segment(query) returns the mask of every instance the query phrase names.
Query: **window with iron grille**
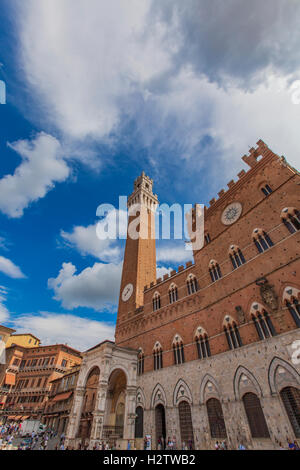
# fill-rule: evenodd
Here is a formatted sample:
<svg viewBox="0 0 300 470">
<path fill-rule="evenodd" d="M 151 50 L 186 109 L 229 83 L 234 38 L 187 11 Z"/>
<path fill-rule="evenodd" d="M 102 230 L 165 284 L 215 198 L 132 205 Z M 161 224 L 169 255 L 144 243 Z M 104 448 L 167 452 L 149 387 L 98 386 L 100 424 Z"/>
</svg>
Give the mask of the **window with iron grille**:
<svg viewBox="0 0 300 470">
<path fill-rule="evenodd" d="M 223 413 L 220 401 L 214 398 L 210 398 L 206 404 L 210 428 L 211 438 L 226 438 L 227 436 Z"/>
<path fill-rule="evenodd" d="M 194 440 L 192 420 L 190 404 L 189 403 L 185 401 L 181 401 L 178 406 L 179 412 L 180 429 L 181 439 L 181 443 L 190 444 L 191 444 L 193 450 L 194 448 Z"/>
<path fill-rule="evenodd" d="M 280 395 L 282 400 L 290 422 L 293 429 L 294 433 L 297 438 L 300 438 L 300 390 L 294 387 L 287 387 L 281 390 Z"/>
<path fill-rule="evenodd" d="M 243 402 L 248 421 L 252 437 L 255 438 L 270 438 L 269 432 L 263 412 L 259 398 L 253 393 L 246 393 L 243 397 Z"/>
</svg>

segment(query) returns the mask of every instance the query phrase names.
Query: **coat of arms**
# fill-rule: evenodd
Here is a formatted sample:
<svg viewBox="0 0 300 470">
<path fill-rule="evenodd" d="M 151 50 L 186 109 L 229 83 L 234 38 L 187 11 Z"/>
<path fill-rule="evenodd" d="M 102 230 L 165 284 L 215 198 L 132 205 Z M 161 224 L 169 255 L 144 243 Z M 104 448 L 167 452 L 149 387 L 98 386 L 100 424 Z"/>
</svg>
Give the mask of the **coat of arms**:
<svg viewBox="0 0 300 470">
<path fill-rule="evenodd" d="M 276 311 L 278 308 L 278 297 L 274 289 L 274 286 L 270 284 L 268 280 L 265 277 L 257 279 L 256 283 L 260 288 L 260 294 L 263 301 L 271 310 Z"/>
</svg>

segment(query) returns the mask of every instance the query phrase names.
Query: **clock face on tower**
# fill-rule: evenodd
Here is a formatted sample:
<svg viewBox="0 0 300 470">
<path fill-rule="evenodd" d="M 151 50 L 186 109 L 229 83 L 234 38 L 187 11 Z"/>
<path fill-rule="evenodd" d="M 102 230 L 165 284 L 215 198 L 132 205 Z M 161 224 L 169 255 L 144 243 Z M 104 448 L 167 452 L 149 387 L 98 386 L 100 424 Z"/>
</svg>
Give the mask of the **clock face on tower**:
<svg viewBox="0 0 300 470">
<path fill-rule="evenodd" d="M 237 202 L 232 202 L 234 203 L 229 204 L 222 213 L 221 220 L 224 225 L 228 225 L 232 224 L 238 220 L 242 212 L 242 207 L 241 203 Z"/>
<path fill-rule="evenodd" d="M 123 290 L 122 295 L 122 301 L 125 302 L 129 300 L 133 292 L 133 286 L 130 282 L 129 284 L 127 284 Z"/>
</svg>

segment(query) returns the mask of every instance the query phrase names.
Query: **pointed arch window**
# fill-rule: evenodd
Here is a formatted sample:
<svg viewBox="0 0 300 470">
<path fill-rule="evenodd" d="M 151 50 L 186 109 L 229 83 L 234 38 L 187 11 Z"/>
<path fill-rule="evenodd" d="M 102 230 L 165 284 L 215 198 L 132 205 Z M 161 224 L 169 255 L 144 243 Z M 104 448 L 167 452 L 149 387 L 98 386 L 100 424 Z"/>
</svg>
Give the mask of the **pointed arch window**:
<svg viewBox="0 0 300 470">
<path fill-rule="evenodd" d="M 176 365 L 181 364 L 182 364 L 185 362 L 184 351 L 184 347 L 183 342 L 180 336 L 176 335 L 173 341 L 173 346 L 174 362 Z"/>
<path fill-rule="evenodd" d="M 212 282 L 214 282 L 220 279 L 222 276 L 221 270 L 219 265 L 216 260 L 211 260 L 209 264 L 209 271 L 211 278 Z"/>
<path fill-rule="evenodd" d="M 269 438 L 270 436 L 269 432 L 263 411 L 261 405 L 260 401 L 257 395 L 253 393 L 249 392 L 244 395 L 242 399 L 249 425 L 252 437 L 255 438 Z"/>
<path fill-rule="evenodd" d="M 221 404 L 219 400 L 215 398 L 210 398 L 206 403 L 208 418 L 210 429 L 210 433 L 212 438 L 226 438 L 227 436 L 226 428 L 223 413 Z"/>
<path fill-rule="evenodd" d="M 203 359 L 211 356 L 211 354 L 208 336 L 206 332 L 202 327 L 198 327 L 195 334 L 195 340 L 197 348 L 198 357 L 199 359 Z"/>
<path fill-rule="evenodd" d="M 187 285 L 188 295 L 194 294 L 198 289 L 198 285 L 196 277 L 192 274 L 191 273 L 188 277 L 187 281 Z"/>
<path fill-rule="evenodd" d="M 300 230 L 300 212 L 295 208 L 291 207 L 287 207 L 282 210 L 281 215 L 281 219 L 282 221 L 289 231 L 292 234 Z"/>
<path fill-rule="evenodd" d="M 296 438 L 300 438 L 300 390 L 297 388 L 289 386 L 281 390 L 280 395 L 287 413 L 290 423 L 294 431 Z"/>
<path fill-rule="evenodd" d="M 235 349 L 240 347 L 243 346 L 242 340 L 236 323 L 232 318 L 227 315 L 225 318 L 224 323 L 224 330 L 227 341 L 230 350 L 231 349 Z"/>
<path fill-rule="evenodd" d="M 173 303 L 177 301 L 178 299 L 178 290 L 176 285 L 175 284 L 171 284 L 169 291 L 169 297 L 170 303 Z"/>
<path fill-rule="evenodd" d="M 245 258 L 241 250 L 238 246 L 234 245 L 232 245 L 229 250 L 229 256 L 233 266 L 233 269 L 236 269 L 246 262 Z"/>
<path fill-rule="evenodd" d="M 257 228 L 253 231 L 252 236 L 253 240 L 259 253 L 262 253 L 267 250 L 274 245 L 274 244 L 269 235 L 264 231 L 261 229 Z"/>
<path fill-rule="evenodd" d="M 153 301 L 152 299 L 153 305 L 153 312 L 157 311 L 158 310 L 161 308 L 161 298 L 159 293 L 157 292 L 156 292 L 153 297 Z"/>
<path fill-rule="evenodd" d="M 163 353 L 161 345 L 159 342 L 156 342 L 156 343 L 153 350 L 153 362 L 154 370 L 158 370 L 163 368 Z"/>
<path fill-rule="evenodd" d="M 141 348 L 139 349 L 138 358 L 137 371 L 138 375 L 142 375 L 144 372 L 144 354 L 142 349 Z"/>
<path fill-rule="evenodd" d="M 287 287 L 284 291 L 284 302 L 289 311 L 289 312 L 295 323 L 297 327 L 300 327 L 300 303 L 299 305 L 300 290 L 291 287 Z"/>
<path fill-rule="evenodd" d="M 270 337 L 275 336 L 277 334 L 269 314 L 263 307 L 263 306 L 257 303 L 253 303 L 251 307 L 251 312 L 250 310 L 252 320 L 256 329 L 259 339 L 263 340 Z"/>
</svg>

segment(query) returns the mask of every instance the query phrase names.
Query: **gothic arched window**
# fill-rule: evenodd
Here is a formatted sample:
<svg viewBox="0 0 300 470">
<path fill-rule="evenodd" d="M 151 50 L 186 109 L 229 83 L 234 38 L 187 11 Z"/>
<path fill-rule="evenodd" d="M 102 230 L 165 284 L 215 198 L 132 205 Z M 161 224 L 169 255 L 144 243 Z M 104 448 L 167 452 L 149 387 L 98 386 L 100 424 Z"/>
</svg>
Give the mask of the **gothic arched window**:
<svg viewBox="0 0 300 470">
<path fill-rule="evenodd" d="M 299 305 L 300 290 L 297 289 L 292 287 L 287 287 L 284 291 L 284 297 L 283 295 L 284 302 L 290 313 L 297 327 L 300 327 L 300 303 Z"/>
<path fill-rule="evenodd" d="M 296 209 L 292 207 L 287 207 L 282 210 L 281 215 L 281 219 L 285 226 L 286 226 L 290 233 L 294 233 L 300 230 L 300 212 Z"/>
<path fill-rule="evenodd" d="M 252 393 L 246 393 L 242 398 L 249 425 L 252 437 L 255 438 L 268 438 L 270 437 L 264 414 L 261 405 L 260 401 L 256 394 Z"/>
<path fill-rule="evenodd" d="M 222 408 L 220 401 L 215 398 L 210 398 L 206 403 L 208 417 L 210 429 L 210 433 L 212 438 L 226 438 L 227 436 L 223 413 Z"/>
<path fill-rule="evenodd" d="M 211 278 L 212 282 L 214 282 L 221 278 L 222 276 L 221 270 L 219 265 L 216 260 L 211 260 L 209 264 L 209 271 Z"/>
<path fill-rule="evenodd" d="M 198 327 L 195 334 L 195 340 L 197 348 L 198 358 L 201 359 L 212 356 L 211 355 L 211 353 L 209 343 L 208 336 L 206 332 L 202 327 Z"/>
<path fill-rule="evenodd" d="M 161 345 L 159 342 L 156 342 L 154 347 L 153 350 L 153 354 L 154 370 L 158 370 L 163 368 L 163 353 Z"/>
<path fill-rule="evenodd" d="M 233 269 L 236 269 L 246 262 L 246 261 L 243 254 L 241 250 L 238 246 L 234 245 L 232 245 L 229 250 L 229 256 L 233 266 Z"/>
<path fill-rule="evenodd" d="M 173 303 L 177 301 L 178 299 L 178 290 L 176 285 L 175 284 L 171 284 L 169 291 L 169 297 L 170 303 Z"/>
<path fill-rule="evenodd" d="M 138 358 L 137 371 L 138 375 L 142 375 L 144 372 L 144 354 L 142 349 L 141 348 L 139 349 Z"/>
<path fill-rule="evenodd" d="M 173 341 L 173 346 L 174 362 L 176 365 L 181 364 L 185 362 L 184 351 L 184 347 L 183 342 L 180 336 L 178 335 L 176 335 Z"/>
<path fill-rule="evenodd" d="M 267 311 L 263 307 L 263 306 L 258 303 L 253 303 L 251 307 L 250 314 L 260 340 L 262 340 L 276 335 L 276 331 L 274 327 L 271 319 Z"/>
<path fill-rule="evenodd" d="M 235 349 L 239 347 L 244 346 L 243 345 L 239 331 L 235 321 L 229 316 L 227 315 L 224 320 L 223 327 L 224 325 L 224 330 L 228 345 L 230 349 Z"/>
<path fill-rule="evenodd" d="M 161 307 L 161 301 L 160 294 L 157 292 L 156 292 L 153 297 L 153 301 L 152 299 L 153 305 L 153 310 L 154 312 L 160 309 Z"/>
<path fill-rule="evenodd" d="M 300 439 L 300 390 L 294 387 L 287 387 L 281 390 L 280 395 L 287 413 L 289 420 L 294 431 L 296 437 Z"/>
<path fill-rule="evenodd" d="M 192 274 L 190 274 L 187 279 L 187 285 L 188 295 L 190 295 L 194 293 L 198 290 L 198 285 L 196 277 Z"/>
<path fill-rule="evenodd" d="M 257 228 L 253 231 L 252 236 L 253 240 L 256 246 L 259 253 L 261 253 L 267 250 L 274 245 L 274 244 L 269 235 L 264 231 L 261 229 Z"/>
</svg>

